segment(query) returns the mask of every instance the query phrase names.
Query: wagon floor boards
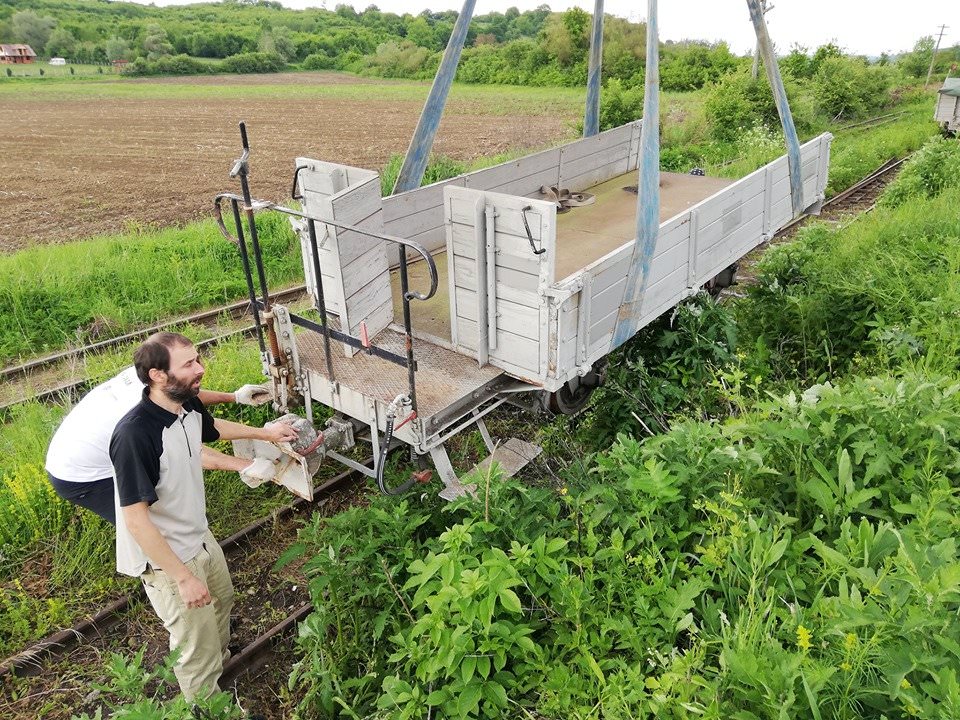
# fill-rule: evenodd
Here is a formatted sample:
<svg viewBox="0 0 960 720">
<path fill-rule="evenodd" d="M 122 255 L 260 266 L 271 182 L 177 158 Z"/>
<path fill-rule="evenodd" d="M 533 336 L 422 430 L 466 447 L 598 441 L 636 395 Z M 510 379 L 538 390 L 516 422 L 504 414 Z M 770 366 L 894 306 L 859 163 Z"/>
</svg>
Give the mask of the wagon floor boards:
<svg viewBox="0 0 960 720">
<path fill-rule="evenodd" d="M 634 171 L 606 181 L 587 190 L 596 196 L 595 204 L 573 208 L 568 212 L 557 215 L 557 242 L 555 276 L 559 281 L 575 273 L 636 237 L 637 194 L 623 190 L 625 186 L 636 185 L 637 177 Z M 660 199 L 660 222 L 662 223 L 732 184 L 732 180 L 674 173 L 661 172 Z"/>
</svg>

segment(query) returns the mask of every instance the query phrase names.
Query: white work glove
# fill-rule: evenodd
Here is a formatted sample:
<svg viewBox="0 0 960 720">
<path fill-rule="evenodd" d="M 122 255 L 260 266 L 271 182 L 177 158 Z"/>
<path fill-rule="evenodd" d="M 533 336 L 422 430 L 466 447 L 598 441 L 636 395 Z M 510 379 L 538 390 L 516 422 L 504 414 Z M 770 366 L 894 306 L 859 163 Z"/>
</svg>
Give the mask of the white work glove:
<svg viewBox="0 0 960 720">
<path fill-rule="evenodd" d="M 277 470 L 277 465 L 271 460 L 264 458 L 257 458 L 247 467 L 239 472 L 240 478 L 248 487 L 255 488 L 275 478 Z"/>
<path fill-rule="evenodd" d="M 246 384 L 238 388 L 234 393 L 236 403 L 253 406 L 261 405 L 273 399 L 273 391 L 271 386 L 265 385 Z"/>
</svg>

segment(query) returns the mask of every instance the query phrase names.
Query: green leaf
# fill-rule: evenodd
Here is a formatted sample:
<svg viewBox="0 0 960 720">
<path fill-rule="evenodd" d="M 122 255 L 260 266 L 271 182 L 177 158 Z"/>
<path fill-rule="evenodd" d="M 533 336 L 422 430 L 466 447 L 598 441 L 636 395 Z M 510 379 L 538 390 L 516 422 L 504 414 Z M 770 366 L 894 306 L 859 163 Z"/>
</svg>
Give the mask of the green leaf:
<svg viewBox="0 0 960 720">
<path fill-rule="evenodd" d="M 461 678 L 463 683 L 466 684 L 473 678 L 477 664 L 477 657 L 473 655 L 468 655 L 463 658 L 460 668 L 461 670 Z"/>
<path fill-rule="evenodd" d="M 605 677 L 599 665 L 592 655 L 585 650 L 581 649 L 581 654 L 586 661 L 589 668 L 597 678 L 601 685 L 605 685 Z"/>
<path fill-rule="evenodd" d="M 465 717 L 475 712 L 479 705 L 482 692 L 481 684 L 478 682 L 474 682 L 463 688 L 460 692 L 458 700 L 458 712 L 461 717 Z"/>
<path fill-rule="evenodd" d="M 508 588 L 502 588 L 499 592 L 500 602 L 507 611 L 516 613 L 520 613 L 522 608 L 520 600 L 516 593 L 512 590 Z"/>
</svg>

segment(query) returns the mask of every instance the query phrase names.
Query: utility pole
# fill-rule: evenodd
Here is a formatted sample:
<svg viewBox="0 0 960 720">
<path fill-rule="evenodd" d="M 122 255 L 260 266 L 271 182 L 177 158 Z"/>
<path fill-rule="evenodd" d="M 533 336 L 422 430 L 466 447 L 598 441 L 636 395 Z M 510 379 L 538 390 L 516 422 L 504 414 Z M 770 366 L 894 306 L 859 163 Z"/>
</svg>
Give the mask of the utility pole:
<svg viewBox="0 0 960 720">
<path fill-rule="evenodd" d="M 755 81 L 758 77 L 760 58 L 760 49 L 759 42 L 755 49 L 752 68 L 752 79 Z M 767 8 L 767 0 L 761 0 L 761 9 L 765 18 L 766 13 L 775 8 L 772 4 Z"/>
<path fill-rule="evenodd" d="M 933 51 L 929 68 L 925 83 L 924 89 L 926 90 L 929 84 L 933 69 L 937 52 L 945 30 L 949 26 L 941 25 L 939 35 Z"/>
</svg>

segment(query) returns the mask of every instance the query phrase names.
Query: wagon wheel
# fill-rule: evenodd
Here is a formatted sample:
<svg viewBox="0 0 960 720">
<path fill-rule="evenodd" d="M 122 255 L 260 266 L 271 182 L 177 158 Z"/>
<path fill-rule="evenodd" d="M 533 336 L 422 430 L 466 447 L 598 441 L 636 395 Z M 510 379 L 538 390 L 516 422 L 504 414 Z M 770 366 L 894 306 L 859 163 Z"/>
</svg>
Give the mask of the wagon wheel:
<svg viewBox="0 0 960 720">
<path fill-rule="evenodd" d="M 587 404 L 594 390 L 602 384 L 605 376 L 605 361 L 600 361 L 585 376 L 572 379 L 558 390 L 547 395 L 547 407 L 554 415 L 574 415 L 580 412 Z"/>
</svg>

